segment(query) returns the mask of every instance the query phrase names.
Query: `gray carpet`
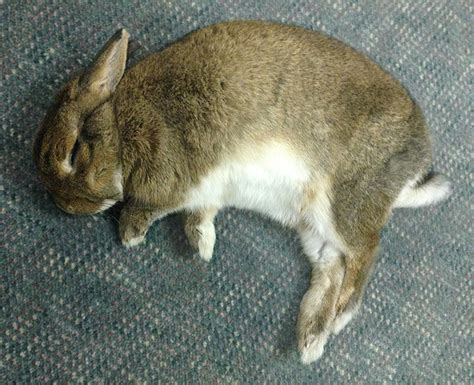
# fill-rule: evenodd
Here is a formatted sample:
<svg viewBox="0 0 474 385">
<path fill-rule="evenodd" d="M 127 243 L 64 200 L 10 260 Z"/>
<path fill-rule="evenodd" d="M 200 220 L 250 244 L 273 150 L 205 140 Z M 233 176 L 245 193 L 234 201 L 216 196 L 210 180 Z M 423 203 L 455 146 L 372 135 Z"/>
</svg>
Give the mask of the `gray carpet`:
<svg viewBox="0 0 474 385">
<path fill-rule="evenodd" d="M 1 213 L 2 223 L 1 276 L 1 383 L 69 383 L 290 384 L 473 383 L 472 354 L 473 293 L 472 194 L 472 29 L 473 1 L 423 1 L 407 0 L 378 2 L 350 1 L 250 1 L 110 1 L 85 2 L 1 0 L 1 12 Z M 56 91 L 74 73 L 91 60 L 98 48 L 119 27 L 124 26 L 142 45 L 137 57 L 161 48 L 193 29 L 222 20 L 250 18 L 277 20 L 323 31 L 366 53 L 404 83 L 423 108 L 434 138 L 435 168 L 448 175 L 455 184 L 455 194 L 448 202 L 432 208 L 397 210 L 383 234 L 382 251 L 360 315 L 336 338 L 331 339 L 321 360 L 307 367 L 299 363 L 295 341 L 296 314 L 309 277 L 309 266 L 301 252 L 295 234 L 256 214 L 231 210 L 220 213 L 216 225 L 218 236 L 214 259 L 209 265 L 199 260 L 187 244 L 178 215 L 155 224 L 145 245 L 131 251 L 121 247 L 117 234 L 117 209 L 92 217 L 71 217 L 58 210 L 37 180 L 31 157 L 32 138 Z"/>
</svg>

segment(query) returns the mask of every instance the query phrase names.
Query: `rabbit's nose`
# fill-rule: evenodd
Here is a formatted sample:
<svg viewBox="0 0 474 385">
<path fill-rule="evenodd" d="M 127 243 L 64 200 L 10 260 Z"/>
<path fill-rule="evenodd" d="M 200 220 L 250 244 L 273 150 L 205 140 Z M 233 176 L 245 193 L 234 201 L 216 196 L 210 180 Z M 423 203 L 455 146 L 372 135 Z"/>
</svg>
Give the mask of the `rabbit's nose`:
<svg viewBox="0 0 474 385">
<path fill-rule="evenodd" d="M 62 209 L 64 211 L 69 214 L 73 214 L 75 213 L 74 209 L 71 205 L 61 206 L 58 205 L 58 207 Z"/>
<path fill-rule="evenodd" d="M 56 206 L 62 210 L 63 211 L 69 214 L 75 214 L 75 211 L 72 205 L 68 204 L 63 204 L 57 201 L 55 202 Z"/>
</svg>

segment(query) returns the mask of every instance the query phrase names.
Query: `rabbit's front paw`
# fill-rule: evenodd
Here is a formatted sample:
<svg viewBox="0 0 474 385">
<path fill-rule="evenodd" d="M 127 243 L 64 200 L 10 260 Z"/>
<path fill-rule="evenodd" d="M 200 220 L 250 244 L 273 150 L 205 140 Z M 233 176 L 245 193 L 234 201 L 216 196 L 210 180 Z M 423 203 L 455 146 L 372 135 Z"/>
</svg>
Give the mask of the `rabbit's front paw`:
<svg viewBox="0 0 474 385">
<path fill-rule="evenodd" d="M 128 248 L 136 246 L 140 244 L 145 240 L 145 236 L 149 227 L 149 222 L 145 216 L 138 212 L 128 211 L 123 210 L 119 223 L 119 233 L 122 244 Z"/>
<path fill-rule="evenodd" d="M 120 226 L 119 232 L 122 244 L 127 248 L 136 246 L 144 242 L 146 233 L 146 229 L 144 230 L 134 225 L 129 225 L 127 226 Z"/>
<path fill-rule="evenodd" d="M 133 247 L 139 245 L 145 240 L 145 236 L 149 228 L 155 219 L 160 217 L 164 214 L 156 209 L 143 208 L 129 204 L 122 209 L 119 222 L 119 234 L 123 245 L 127 247 Z"/>
<path fill-rule="evenodd" d="M 202 259 L 208 261 L 212 258 L 215 241 L 216 237 L 214 224 L 212 222 L 208 222 L 204 223 L 197 227 L 197 231 L 201 234 L 200 235 L 198 243 L 198 247 L 199 253 Z"/>
<path fill-rule="evenodd" d="M 207 221 L 196 224 L 192 220 L 188 220 L 188 221 L 185 227 L 185 231 L 189 241 L 192 247 L 198 249 L 200 257 L 206 261 L 209 261 L 212 257 L 216 237 L 214 224 L 210 221 Z"/>
</svg>

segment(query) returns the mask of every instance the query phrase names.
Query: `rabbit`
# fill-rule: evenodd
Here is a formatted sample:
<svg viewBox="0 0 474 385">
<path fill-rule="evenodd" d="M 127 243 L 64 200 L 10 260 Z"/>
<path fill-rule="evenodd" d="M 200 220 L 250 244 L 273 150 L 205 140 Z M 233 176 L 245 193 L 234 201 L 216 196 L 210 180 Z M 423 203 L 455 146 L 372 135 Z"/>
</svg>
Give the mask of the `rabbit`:
<svg viewBox="0 0 474 385">
<path fill-rule="evenodd" d="M 430 137 L 421 110 L 402 85 L 364 55 L 335 39 L 300 27 L 260 21 L 231 21 L 210 26 L 191 33 L 158 53 L 153 53 L 126 70 L 129 33 L 122 28 L 109 40 L 86 70 L 67 84 L 46 116 L 36 137 L 33 152 L 40 178 L 59 208 L 70 214 L 93 214 L 106 210 L 120 200 L 124 202 L 119 221 L 119 233 L 123 244 L 129 248 L 142 243 L 153 222 L 179 210 L 185 213 L 185 233 L 204 261 L 211 261 L 216 237 L 214 219 L 219 210 L 229 206 L 257 211 L 297 231 L 312 268 L 310 285 L 301 302 L 296 328 L 300 360 L 307 364 L 320 359 L 329 336 L 343 329 L 359 309 L 378 249 L 381 231 L 394 208 L 423 206 L 441 201 L 450 195 L 452 187 L 447 177 L 431 172 L 432 159 Z"/>
</svg>

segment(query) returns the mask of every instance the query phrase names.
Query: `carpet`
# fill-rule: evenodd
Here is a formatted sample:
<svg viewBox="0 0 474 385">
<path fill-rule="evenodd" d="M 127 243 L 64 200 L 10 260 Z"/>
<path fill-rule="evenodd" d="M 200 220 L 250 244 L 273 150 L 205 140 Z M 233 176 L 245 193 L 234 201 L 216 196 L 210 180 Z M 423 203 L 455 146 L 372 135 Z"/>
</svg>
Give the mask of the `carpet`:
<svg viewBox="0 0 474 385">
<path fill-rule="evenodd" d="M 473 383 L 472 354 L 473 295 L 472 190 L 472 25 L 473 5 L 472 1 L 300 1 L 194 0 L 178 1 L 0 1 L 1 32 L 1 139 L 1 303 L 2 317 L 0 362 L 2 383 L 263 384 L 380 384 L 384 383 L 455 384 Z M 382 249 L 359 316 L 336 338 L 331 338 L 321 359 L 308 367 L 301 364 L 296 349 L 295 323 L 300 301 L 309 281 L 309 267 L 294 233 L 257 214 L 230 209 L 222 211 L 216 219 L 217 241 L 214 258 L 209 264 L 200 260 L 187 244 L 179 214 L 154 224 L 144 245 L 130 251 L 121 246 L 117 233 L 117 208 L 91 217 L 70 217 L 56 208 L 37 178 L 32 159 L 32 139 L 56 92 L 71 76 L 90 62 L 99 48 L 115 30 L 124 26 L 141 45 L 135 60 L 165 46 L 193 30 L 212 23 L 233 19 L 263 19 L 295 24 L 330 34 L 371 57 L 404 83 L 423 110 L 433 135 L 434 167 L 454 181 L 455 193 L 448 201 L 434 207 L 397 210 L 383 233 Z"/>
</svg>

